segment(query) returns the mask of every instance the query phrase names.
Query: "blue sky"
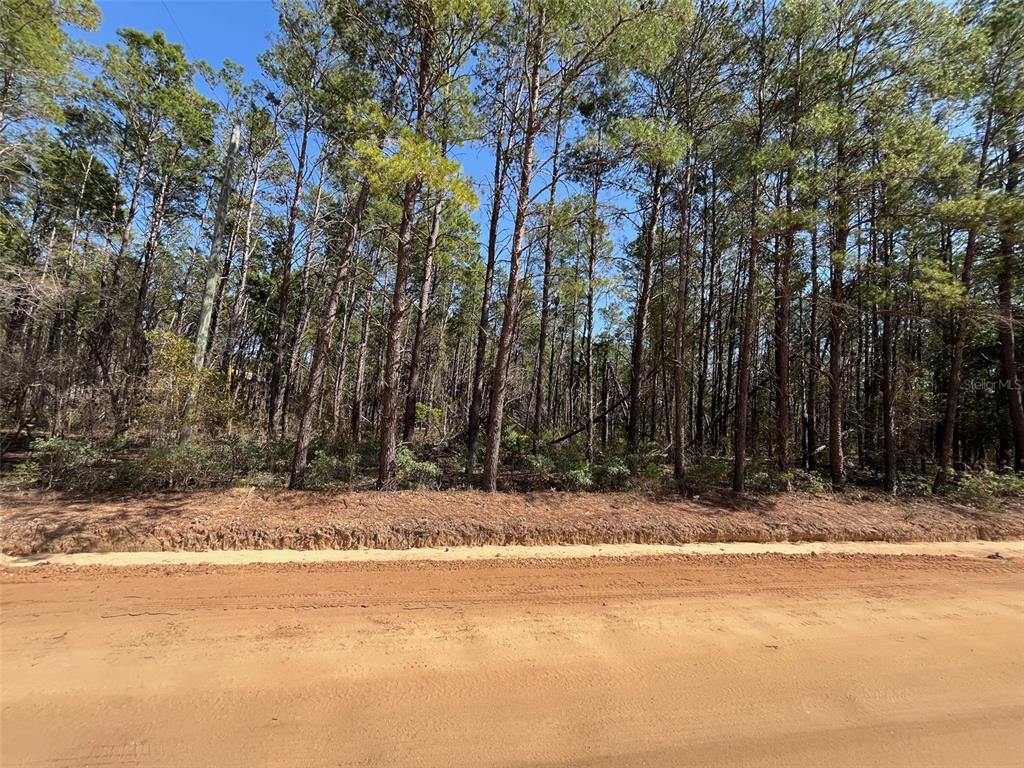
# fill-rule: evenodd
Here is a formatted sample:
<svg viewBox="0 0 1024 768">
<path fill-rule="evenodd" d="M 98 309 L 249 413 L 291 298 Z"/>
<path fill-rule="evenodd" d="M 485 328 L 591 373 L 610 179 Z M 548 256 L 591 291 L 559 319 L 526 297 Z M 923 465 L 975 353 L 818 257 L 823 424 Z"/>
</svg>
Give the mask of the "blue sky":
<svg viewBox="0 0 1024 768">
<path fill-rule="evenodd" d="M 93 44 L 100 45 L 116 41 L 118 28 L 131 27 L 150 33 L 159 30 L 171 41 L 183 44 L 190 59 L 202 59 L 216 68 L 227 58 L 243 66 L 245 79 L 253 79 L 259 75 L 258 55 L 269 46 L 268 38 L 277 28 L 277 16 L 271 0 L 95 0 L 102 14 L 100 28 L 94 32 L 74 31 L 76 35 Z M 472 178 L 481 201 L 475 216 L 481 227 L 481 240 L 486 229 L 494 155 L 480 144 L 455 148 L 451 155 L 463 165 L 464 174 Z M 635 234 L 634 228 L 627 224 L 614 229 L 612 238 L 620 248 Z M 500 245 L 507 245 L 509 210 L 503 216 Z M 534 186 L 538 187 L 546 182 L 547 165 L 538 169 Z M 626 198 L 609 190 L 601 198 L 605 200 L 613 199 L 621 206 Z M 561 199 L 573 190 L 563 183 L 558 191 Z M 197 82 L 199 89 L 207 90 L 204 82 Z M 540 139 L 542 148 L 550 139 Z M 507 249 L 498 258 L 507 259 Z M 547 156 L 541 151 L 541 161 Z"/>
<path fill-rule="evenodd" d="M 77 32 L 82 39 L 98 45 L 116 41 L 118 28 L 129 27 L 150 33 L 160 29 L 169 40 L 183 44 L 190 58 L 202 59 L 216 68 L 227 58 L 244 67 L 246 79 L 252 79 L 259 75 L 258 55 L 269 46 L 268 36 L 277 29 L 277 15 L 270 0 L 97 0 L 103 18 L 97 32 Z M 486 185 L 489 179 L 493 157 L 481 147 L 461 147 L 453 153 L 478 185 Z M 489 188 L 485 186 L 481 191 L 482 204 Z M 197 86 L 206 89 L 201 81 Z"/>
<path fill-rule="evenodd" d="M 99 0 L 98 4 L 103 16 L 99 32 L 81 34 L 87 41 L 99 44 L 115 41 L 117 28 L 132 27 L 147 32 L 162 30 L 168 39 L 185 44 L 192 57 L 204 59 L 216 67 L 227 57 L 243 66 L 249 77 L 258 70 L 256 56 L 267 47 L 267 36 L 277 27 L 277 16 L 270 0 L 133 0 Z"/>
<path fill-rule="evenodd" d="M 270 0 L 96 0 L 103 17 L 97 32 L 74 32 L 88 42 L 99 45 L 116 41 L 118 28 L 130 27 L 149 33 L 159 30 L 171 41 L 183 44 L 190 58 L 201 59 L 218 68 L 227 57 L 244 68 L 246 79 L 252 79 L 259 75 L 258 55 L 269 46 L 268 36 L 277 29 L 277 15 Z M 452 153 L 477 186 L 481 204 L 476 216 L 482 223 L 489 195 L 493 156 L 482 147 L 467 146 L 459 148 Z M 205 84 L 199 81 L 198 86 L 205 91 Z"/>
</svg>

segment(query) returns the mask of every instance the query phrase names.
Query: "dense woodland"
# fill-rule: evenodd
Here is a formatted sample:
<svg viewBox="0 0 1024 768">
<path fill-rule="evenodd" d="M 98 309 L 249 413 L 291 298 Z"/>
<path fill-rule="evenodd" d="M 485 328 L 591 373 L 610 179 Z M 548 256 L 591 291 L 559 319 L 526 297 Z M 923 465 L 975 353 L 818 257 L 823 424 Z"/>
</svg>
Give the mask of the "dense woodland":
<svg viewBox="0 0 1024 768">
<path fill-rule="evenodd" d="M 1019 0 L 641 0 L 278 0 L 279 21 L 255 72 L 198 61 L 159 31 L 119 30 L 117 43 L 97 50 L 79 41 L 75 30 L 100 23 L 91 0 L 9 0 L 0 11 L 0 395 L 4 445 L 11 456 L 31 439 L 40 482 L 57 483 L 57 455 L 133 484 L 114 468 L 160 461 L 157 485 L 199 483 L 216 461 L 231 461 L 228 479 L 268 470 L 298 488 L 362 479 L 386 490 L 405 484 L 614 487 L 645 480 L 690 493 L 709 478 L 736 491 L 864 482 L 895 493 L 914 483 L 941 489 L 972 473 L 1024 471 L 1024 417 L 1018 373 L 1021 359 L 1024 94 L 1024 4 Z M 200 469 L 175 475 L 187 455 Z M 486 171 L 467 174 L 467 158 Z"/>
</svg>

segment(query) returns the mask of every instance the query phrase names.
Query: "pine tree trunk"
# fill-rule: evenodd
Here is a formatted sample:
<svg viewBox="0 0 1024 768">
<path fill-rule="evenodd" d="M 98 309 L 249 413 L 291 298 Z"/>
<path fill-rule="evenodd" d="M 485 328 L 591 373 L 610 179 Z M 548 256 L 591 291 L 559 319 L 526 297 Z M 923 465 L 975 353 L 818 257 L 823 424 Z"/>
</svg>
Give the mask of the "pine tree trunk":
<svg viewBox="0 0 1024 768">
<path fill-rule="evenodd" d="M 364 180 L 354 208 L 343 248 L 339 255 L 326 308 L 314 344 L 307 387 L 303 398 L 289 484 L 289 488 L 301 488 L 304 483 L 309 451 L 316 429 L 315 423 L 332 340 L 340 303 L 341 292 L 350 267 L 358 240 L 361 222 L 369 200 L 370 184 Z"/>
<path fill-rule="evenodd" d="M 558 161 L 562 130 L 561 102 L 556 119 L 554 143 L 552 157 L 552 171 L 551 175 L 544 246 L 544 268 L 542 280 L 541 312 L 533 392 L 532 449 L 534 453 L 538 453 L 542 421 L 544 390 L 543 386 L 545 354 L 548 332 L 553 250 L 553 219 L 559 175 Z"/>
<path fill-rule="evenodd" d="M 489 411 L 489 428 L 483 475 L 483 488 L 490 492 L 496 491 L 505 402 L 505 391 L 515 326 L 520 278 L 520 260 L 524 241 L 526 216 L 530 199 L 530 185 L 533 175 L 534 145 L 538 128 L 538 111 L 545 18 L 545 11 L 542 6 L 538 12 L 537 30 L 533 39 L 528 90 L 528 107 L 522 143 L 523 145 L 510 257 L 509 276 L 506 294 L 504 313 L 496 351 L 491 386 L 491 399 Z"/>
<path fill-rule="evenodd" d="M 641 386 L 644 379 L 643 369 L 644 345 L 651 292 L 651 284 L 654 254 L 654 236 L 660 217 L 662 190 L 662 170 L 658 168 L 653 171 L 651 206 L 650 216 L 645 225 L 642 241 L 643 252 L 638 295 L 633 324 L 630 365 L 630 378 L 628 400 L 627 441 L 629 454 L 636 454 L 639 449 L 641 406 Z"/>
<path fill-rule="evenodd" d="M 792 224 L 787 223 L 782 250 L 777 259 L 777 292 L 775 306 L 775 328 L 776 418 L 776 466 L 783 480 L 783 490 L 791 490 L 789 445 L 790 437 L 790 286 L 795 234 Z M 791 166 L 786 172 L 786 209 L 788 216 L 792 218 L 793 206 L 793 170 Z"/>
<path fill-rule="evenodd" d="M 267 428 L 268 436 L 273 440 L 279 433 L 279 422 L 283 410 L 284 392 L 283 382 L 288 322 L 291 272 L 296 231 L 300 210 L 301 193 L 304 182 L 311 122 L 310 106 L 306 104 L 304 112 L 303 125 L 291 200 L 289 208 L 285 241 L 283 245 L 276 338 L 273 354 L 271 371 L 268 389 L 268 417 Z"/>
<path fill-rule="evenodd" d="M 688 304 L 691 256 L 691 196 L 692 162 L 687 158 L 683 181 L 679 196 L 678 268 L 675 315 L 673 375 L 674 387 L 674 407 L 671 438 L 672 437 L 674 476 L 678 491 L 683 492 L 686 486 L 685 442 L 686 436 L 687 367 L 685 362 Z"/>
<path fill-rule="evenodd" d="M 969 228 L 960 280 L 963 293 L 963 304 L 957 311 L 956 330 L 950 364 L 946 406 L 940 438 L 936 473 L 933 485 L 933 492 L 939 492 L 945 484 L 952 457 L 957 418 L 964 349 L 970 320 L 967 303 L 971 285 L 973 264 L 976 255 L 977 237 L 977 227 L 973 223 Z M 993 114 L 990 107 L 986 121 L 979 159 L 979 166 L 975 189 L 979 195 L 982 190 L 987 168 L 993 121 Z"/>
<path fill-rule="evenodd" d="M 744 492 L 745 486 L 748 416 L 748 405 L 753 351 L 756 341 L 756 319 L 758 250 L 760 246 L 758 234 L 757 208 L 759 197 L 759 181 L 756 173 L 752 180 L 752 188 L 749 221 L 750 232 L 746 290 L 745 294 L 744 313 L 737 380 L 737 392 L 734 433 L 734 461 L 732 483 L 732 490 L 737 493 Z"/>
<path fill-rule="evenodd" d="M 380 417 L 380 441 L 377 484 L 378 490 L 392 490 L 396 489 L 395 474 L 395 460 L 397 453 L 397 442 L 396 437 L 401 337 L 404 329 L 404 321 L 408 308 L 406 289 L 409 271 L 412 243 L 414 209 L 420 186 L 417 180 L 406 185 L 402 200 L 402 212 L 398 235 L 395 281 L 391 299 L 391 309 L 384 344 L 384 361 L 381 377 L 382 387 Z"/>
<path fill-rule="evenodd" d="M 1000 237 L 1000 270 L 998 278 L 999 332 L 1003 380 L 1002 384 L 1007 392 L 1011 426 L 1014 443 L 1014 470 L 1018 472 L 1024 471 L 1024 403 L 1022 403 L 1021 386 L 1017 371 L 1014 325 L 1012 306 L 1016 268 L 1013 247 L 1013 224 L 1005 221 Z M 1019 174 L 1019 146 L 1011 141 L 1008 146 L 1006 193 L 1009 198 L 1016 196 Z"/>
<path fill-rule="evenodd" d="M 432 295 L 434 275 L 434 259 L 440 226 L 442 201 L 440 197 L 433 207 L 431 227 L 426 246 L 424 261 L 424 271 L 410 360 L 408 389 L 406 397 L 403 424 L 403 441 L 410 442 L 413 438 L 416 421 L 416 409 L 422 377 L 421 360 L 426 333 Z"/>
<path fill-rule="evenodd" d="M 474 363 L 470 388 L 471 390 L 466 439 L 466 457 L 465 474 L 470 479 L 475 472 L 482 415 L 486 362 L 487 341 L 490 319 L 490 306 L 497 252 L 497 240 L 508 165 L 508 154 L 511 141 L 511 131 L 504 135 L 504 122 L 502 118 L 498 126 L 495 144 L 494 186 L 492 196 L 488 233 L 487 256 L 479 322 L 477 328 Z"/>
</svg>

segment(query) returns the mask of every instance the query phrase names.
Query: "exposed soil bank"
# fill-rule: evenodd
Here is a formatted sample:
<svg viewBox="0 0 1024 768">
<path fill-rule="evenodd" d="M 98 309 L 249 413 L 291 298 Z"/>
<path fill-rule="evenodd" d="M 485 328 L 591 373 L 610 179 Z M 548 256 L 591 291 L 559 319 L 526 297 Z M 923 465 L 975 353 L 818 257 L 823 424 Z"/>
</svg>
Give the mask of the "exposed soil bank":
<svg viewBox="0 0 1024 768">
<path fill-rule="evenodd" d="M 223 491 L 119 497 L 76 497 L 53 493 L 31 492 L 0 494 L 0 548 L 10 555 L 59 552 L 188 551 L 251 549 L 397 549 L 495 545 L 610 544 L 681 544 L 705 542 L 864 541 L 940 541 L 1024 539 L 1024 505 L 1015 503 L 990 511 L 935 501 L 827 498 L 795 494 L 737 500 L 661 499 L 629 494 L 570 494 L 566 493 L 486 494 L 472 491 L 329 494 L 233 489 Z"/>
</svg>

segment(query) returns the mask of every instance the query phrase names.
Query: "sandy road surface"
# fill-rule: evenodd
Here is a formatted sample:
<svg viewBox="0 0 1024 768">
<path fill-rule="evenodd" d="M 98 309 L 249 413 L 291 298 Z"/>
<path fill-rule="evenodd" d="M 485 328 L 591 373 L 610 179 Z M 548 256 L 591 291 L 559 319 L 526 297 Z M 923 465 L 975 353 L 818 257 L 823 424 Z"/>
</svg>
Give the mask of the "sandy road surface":
<svg viewBox="0 0 1024 768">
<path fill-rule="evenodd" d="M 14 766 L 824 766 L 1021 766 L 1024 753 L 1024 561 L 918 557 L 732 555 L 497 562 L 424 562 L 91 568 L 47 567 L 2 570 L 0 765 Z"/>
</svg>

